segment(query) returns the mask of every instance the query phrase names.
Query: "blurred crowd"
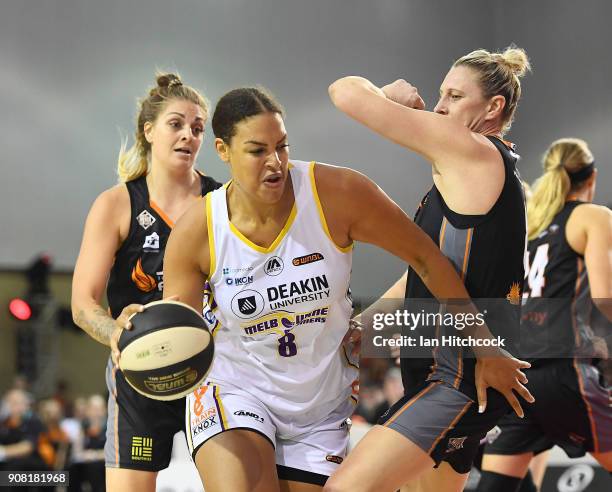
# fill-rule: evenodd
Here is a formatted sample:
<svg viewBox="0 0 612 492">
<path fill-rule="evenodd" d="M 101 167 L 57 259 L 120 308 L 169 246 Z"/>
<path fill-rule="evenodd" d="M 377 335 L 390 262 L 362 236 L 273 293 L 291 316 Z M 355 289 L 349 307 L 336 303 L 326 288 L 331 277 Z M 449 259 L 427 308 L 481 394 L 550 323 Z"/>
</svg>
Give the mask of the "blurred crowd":
<svg viewBox="0 0 612 492">
<path fill-rule="evenodd" d="M 352 418 L 353 423 L 358 424 L 365 422 L 372 425 L 376 424 L 379 418 L 395 403 L 403 396 L 403 387 L 400 369 L 396 365 L 393 359 L 362 359 L 360 365 L 359 403 Z"/>
<path fill-rule="evenodd" d="M 36 401 L 30 393 L 24 378 L 17 377 L 12 386 L 2 396 L 0 407 L 0 471 L 69 471 L 69 486 L 63 489 L 69 491 L 89 491 L 94 492 L 104 490 L 104 445 L 106 437 L 107 404 L 104 398 L 98 394 L 70 399 L 66 397 L 65 384 L 59 384 L 56 394 L 52 397 Z M 30 491 L 40 489 L 31 486 Z M 50 490 L 47 486 L 40 490 Z"/>
</svg>

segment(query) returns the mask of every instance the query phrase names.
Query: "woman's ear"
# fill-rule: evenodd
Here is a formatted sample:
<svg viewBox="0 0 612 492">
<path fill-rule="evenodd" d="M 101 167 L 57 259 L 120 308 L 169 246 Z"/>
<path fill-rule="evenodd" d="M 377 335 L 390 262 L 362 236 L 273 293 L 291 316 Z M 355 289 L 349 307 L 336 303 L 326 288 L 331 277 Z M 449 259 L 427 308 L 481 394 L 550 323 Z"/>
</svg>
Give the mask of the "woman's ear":
<svg viewBox="0 0 612 492">
<path fill-rule="evenodd" d="M 501 120 L 506 103 L 505 97 L 501 95 L 496 95 L 491 98 L 487 107 L 487 114 L 484 120 L 493 120 L 497 118 Z"/>
<path fill-rule="evenodd" d="M 215 138 L 215 147 L 218 154 L 221 160 L 225 162 L 229 162 L 229 145 L 225 143 L 223 139 L 219 138 Z"/>
</svg>

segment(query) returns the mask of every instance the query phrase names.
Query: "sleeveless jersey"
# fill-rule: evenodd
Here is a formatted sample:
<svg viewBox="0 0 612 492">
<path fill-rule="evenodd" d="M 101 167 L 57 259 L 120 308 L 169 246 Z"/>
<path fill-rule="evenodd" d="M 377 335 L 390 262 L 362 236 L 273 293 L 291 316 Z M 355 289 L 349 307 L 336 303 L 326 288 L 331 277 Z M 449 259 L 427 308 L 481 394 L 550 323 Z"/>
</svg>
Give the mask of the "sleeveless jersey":
<svg viewBox="0 0 612 492">
<path fill-rule="evenodd" d="M 131 215 L 129 233 L 116 254 L 107 287 L 107 297 L 112 317 L 117 318 L 125 306 L 134 303 L 143 304 L 162 299 L 163 289 L 163 260 L 165 248 L 173 223 L 150 198 L 145 176 L 126 183 L 130 199 Z M 200 174 L 203 195 L 222 185 L 209 177 Z"/>
<path fill-rule="evenodd" d="M 415 216 L 415 221 L 439 246 L 441 251 L 451 262 L 462 279 L 468 292 L 482 313 L 486 312 L 484 318 L 494 337 L 499 336 L 505 340 L 504 348 L 514 354 L 517 348 L 512 344 L 519 339 L 520 307 L 520 293 L 524 272 L 523 258 L 526 245 L 526 224 L 525 201 L 521 180 L 516 165 L 519 157 L 509 145 L 495 137 L 488 137 L 501 154 L 505 171 L 505 181 L 499 197 L 488 213 L 481 215 L 464 215 L 453 212 L 447 205 L 435 184 L 423 199 Z M 405 386 L 414 385 L 414 373 L 433 363 L 433 371 L 429 379 L 440 379 L 458 388 L 463 381 L 473 385 L 475 361 L 470 348 L 441 344 L 433 349 L 434 359 L 402 357 L 402 372 Z M 430 299 L 434 297 L 416 273 L 409 268 L 406 289 L 407 308 L 411 305 L 410 299 Z M 438 340 L 443 336 L 460 336 L 454 326 L 440 326 Z M 474 183 L 474 192 L 478 190 L 478 183 Z"/>
<path fill-rule="evenodd" d="M 584 263 L 584 257 L 573 250 L 568 243 L 566 237 L 566 224 L 574 209 L 585 202 L 569 201 L 540 235 L 528 243 L 528 253 L 526 257 L 525 292 L 523 296 L 523 305 L 521 327 L 521 355 L 531 362 L 542 362 L 535 359 L 560 358 L 570 358 L 576 356 L 590 357 L 591 339 L 593 334 L 591 330 L 591 317 L 592 305 L 588 278 Z"/>
<path fill-rule="evenodd" d="M 292 161 L 289 166 L 295 199 L 294 206 L 284 227 L 268 249 L 252 243 L 229 220 L 227 202 L 227 185 L 206 196 L 208 228 L 211 257 L 210 287 L 215 300 L 210 302 L 218 322 L 212 332 L 215 338 L 215 357 L 208 381 L 219 384 L 228 383 L 246 391 L 263 403 L 270 412 L 292 429 L 302 429 L 326 417 L 346 399 L 351 398 L 351 385 L 358 376 L 358 366 L 351 361 L 342 343 L 352 311 L 352 302 L 349 287 L 353 247 L 339 248 L 331 239 L 317 192 L 314 177 L 314 163 Z"/>
</svg>

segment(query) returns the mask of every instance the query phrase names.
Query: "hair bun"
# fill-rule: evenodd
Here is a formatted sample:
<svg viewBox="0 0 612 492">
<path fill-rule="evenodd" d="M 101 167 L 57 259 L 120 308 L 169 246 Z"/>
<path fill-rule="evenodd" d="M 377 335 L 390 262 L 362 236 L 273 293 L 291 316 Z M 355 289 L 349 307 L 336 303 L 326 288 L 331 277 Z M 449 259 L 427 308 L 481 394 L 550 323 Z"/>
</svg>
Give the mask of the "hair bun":
<svg viewBox="0 0 612 492">
<path fill-rule="evenodd" d="M 170 73 L 161 73 L 156 78 L 157 87 L 162 88 L 168 88 L 168 89 L 179 86 L 183 85 L 181 78 L 178 74 Z"/>
<path fill-rule="evenodd" d="M 531 70 L 530 62 L 524 49 L 514 46 L 510 46 L 505 49 L 503 53 L 496 53 L 492 55 L 493 59 L 499 63 L 501 63 L 506 66 L 518 77 L 525 76 L 526 72 Z"/>
</svg>

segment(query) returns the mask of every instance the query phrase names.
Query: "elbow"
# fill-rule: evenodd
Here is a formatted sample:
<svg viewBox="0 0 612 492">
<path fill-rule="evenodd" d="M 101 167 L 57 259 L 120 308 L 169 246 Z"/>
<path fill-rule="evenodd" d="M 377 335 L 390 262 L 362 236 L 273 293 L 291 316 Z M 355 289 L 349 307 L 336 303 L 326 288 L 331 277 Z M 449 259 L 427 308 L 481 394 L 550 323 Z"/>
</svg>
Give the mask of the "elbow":
<svg viewBox="0 0 612 492">
<path fill-rule="evenodd" d="M 79 308 L 74 299 L 71 303 L 71 309 L 72 319 L 74 323 L 78 326 L 79 324 L 80 316 L 79 312 Z"/>
<path fill-rule="evenodd" d="M 328 88 L 328 92 L 333 104 L 340 110 L 345 111 L 353 104 L 355 97 L 356 90 L 355 77 L 344 77 L 333 82 Z"/>
<path fill-rule="evenodd" d="M 71 311 L 73 323 L 83 329 L 84 314 L 84 310 L 83 305 L 73 298 L 71 302 Z"/>
</svg>

